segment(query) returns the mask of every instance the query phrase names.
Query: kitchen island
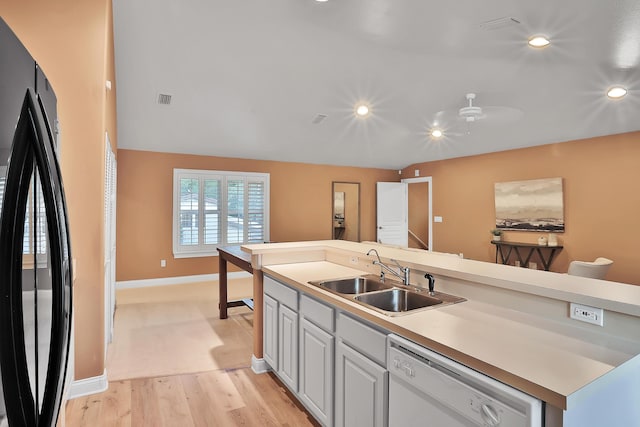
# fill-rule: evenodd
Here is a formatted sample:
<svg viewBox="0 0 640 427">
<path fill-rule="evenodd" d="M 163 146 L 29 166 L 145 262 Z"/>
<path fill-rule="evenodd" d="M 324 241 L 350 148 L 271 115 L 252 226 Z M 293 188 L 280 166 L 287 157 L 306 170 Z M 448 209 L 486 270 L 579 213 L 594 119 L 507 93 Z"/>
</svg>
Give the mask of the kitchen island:
<svg viewBox="0 0 640 427">
<path fill-rule="evenodd" d="M 632 397 L 640 395 L 640 287 L 630 285 L 463 259 L 446 254 L 387 247 L 373 243 L 356 243 L 340 241 L 317 241 L 244 246 L 243 250 L 251 254 L 253 267 L 298 291 L 372 324 L 408 339 L 545 402 L 546 426 L 591 425 L 599 414 L 613 414 L 620 419 L 640 421 L 640 415 Z M 375 247 L 384 261 L 394 259 L 411 268 L 411 284 L 426 286 L 425 271 L 436 276 L 436 289 L 466 298 L 465 302 L 393 317 L 385 315 L 308 283 L 310 281 L 379 273 L 380 269 L 371 262 L 376 258 L 364 255 Z M 603 309 L 604 327 L 569 319 L 569 306 L 571 302 Z M 254 330 L 254 371 L 262 370 L 262 321 Z M 262 273 L 254 276 L 254 295 L 262 291 Z M 262 317 L 261 310 L 256 310 L 256 318 Z"/>
</svg>

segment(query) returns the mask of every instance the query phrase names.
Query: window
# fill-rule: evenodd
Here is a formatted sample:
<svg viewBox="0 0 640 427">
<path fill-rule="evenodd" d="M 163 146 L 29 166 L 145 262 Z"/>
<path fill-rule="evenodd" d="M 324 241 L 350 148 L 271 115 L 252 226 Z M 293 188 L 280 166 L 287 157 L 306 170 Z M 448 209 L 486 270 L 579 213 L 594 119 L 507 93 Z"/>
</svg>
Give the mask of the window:
<svg viewBox="0 0 640 427">
<path fill-rule="evenodd" d="M 252 243 L 261 243 L 269 239 L 269 223 L 268 219 L 269 205 L 269 174 L 239 172 L 174 169 L 173 236 L 173 250 L 175 258 L 217 255 L 216 246 Z"/>
</svg>

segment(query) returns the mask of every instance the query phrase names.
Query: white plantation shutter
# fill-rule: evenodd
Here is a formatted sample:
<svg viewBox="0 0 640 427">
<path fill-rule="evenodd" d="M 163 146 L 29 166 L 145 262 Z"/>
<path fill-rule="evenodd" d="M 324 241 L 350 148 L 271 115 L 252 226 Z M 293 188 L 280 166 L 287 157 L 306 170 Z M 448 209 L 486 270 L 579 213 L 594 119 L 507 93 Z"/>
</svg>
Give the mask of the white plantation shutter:
<svg viewBox="0 0 640 427">
<path fill-rule="evenodd" d="M 174 169 L 174 203 L 173 248 L 175 257 L 204 256 L 215 255 L 217 246 L 262 242 L 268 241 L 269 174 L 221 171 L 213 171 Z"/>
<path fill-rule="evenodd" d="M 227 221 L 226 232 L 227 239 L 225 240 L 230 244 L 239 244 L 244 243 L 244 231 L 245 181 L 242 177 L 234 177 L 227 180 L 227 213 L 226 217 Z"/>
<path fill-rule="evenodd" d="M 216 245 L 220 242 L 221 222 L 220 206 L 221 194 L 221 188 L 222 180 L 216 177 L 217 178 L 204 178 L 204 243 L 207 245 Z"/>
<path fill-rule="evenodd" d="M 200 187 L 200 183 L 198 177 L 192 177 L 186 176 L 179 179 L 180 192 L 179 211 L 179 237 L 180 245 L 185 246 L 193 246 L 198 247 L 201 243 L 200 234 L 198 229 L 199 219 L 199 205 L 201 204 Z"/>
<path fill-rule="evenodd" d="M 263 242 L 267 240 L 265 237 L 265 182 L 261 180 L 248 181 L 247 202 L 247 213 L 245 217 L 247 220 L 247 233 L 246 242 Z"/>
</svg>

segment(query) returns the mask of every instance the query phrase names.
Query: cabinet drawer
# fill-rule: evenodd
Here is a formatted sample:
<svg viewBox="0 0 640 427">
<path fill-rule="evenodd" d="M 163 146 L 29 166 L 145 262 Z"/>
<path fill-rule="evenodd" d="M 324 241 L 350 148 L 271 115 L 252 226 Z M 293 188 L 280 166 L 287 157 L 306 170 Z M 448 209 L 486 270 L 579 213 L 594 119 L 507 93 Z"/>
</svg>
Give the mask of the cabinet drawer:
<svg viewBox="0 0 640 427">
<path fill-rule="evenodd" d="M 337 321 L 337 335 L 354 348 L 367 356 L 381 365 L 386 367 L 386 334 L 378 331 L 369 326 L 358 321 L 340 312 Z"/>
<path fill-rule="evenodd" d="M 298 310 L 298 292 L 295 290 L 267 276 L 264 275 L 263 286 L 264 293 L 269 295 L 280 302 L 280 303 L 285 305 L 297 312 Z"/>
<path fill-rule="evenodd" d="M 334 332 L 334 309 L 303 294 L 300 301 L 300 308 L 299 313 L 307 319 L 329 332 Z"/>
</svg>

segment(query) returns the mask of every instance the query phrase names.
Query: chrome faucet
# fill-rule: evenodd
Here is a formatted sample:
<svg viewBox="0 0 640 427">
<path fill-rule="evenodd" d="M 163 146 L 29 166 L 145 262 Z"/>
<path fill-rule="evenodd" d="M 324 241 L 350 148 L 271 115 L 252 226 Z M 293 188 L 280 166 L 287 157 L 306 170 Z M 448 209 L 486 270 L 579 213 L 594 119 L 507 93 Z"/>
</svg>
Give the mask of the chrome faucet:
<svg viewBox="0 0 640 427">
<path fill-rule="evenodd" d="M 391 258 L 391 261 L 395 263 L 402 275 L 381 261 L 381 259 L 376 249 L 371 249 L 365 254 L 369 257 L 373 251 L 378 259 L 373 261 L 373 265 L 377 265 L 381 267 L 380 277 L 381 281 L 384 281 L 385 275 L 385 270 L 388 272 L 401 279 L 404 285 L 409 285 L 410 281 L 410 268 L 401 266 L 397 260 Z"/>
</svg>

